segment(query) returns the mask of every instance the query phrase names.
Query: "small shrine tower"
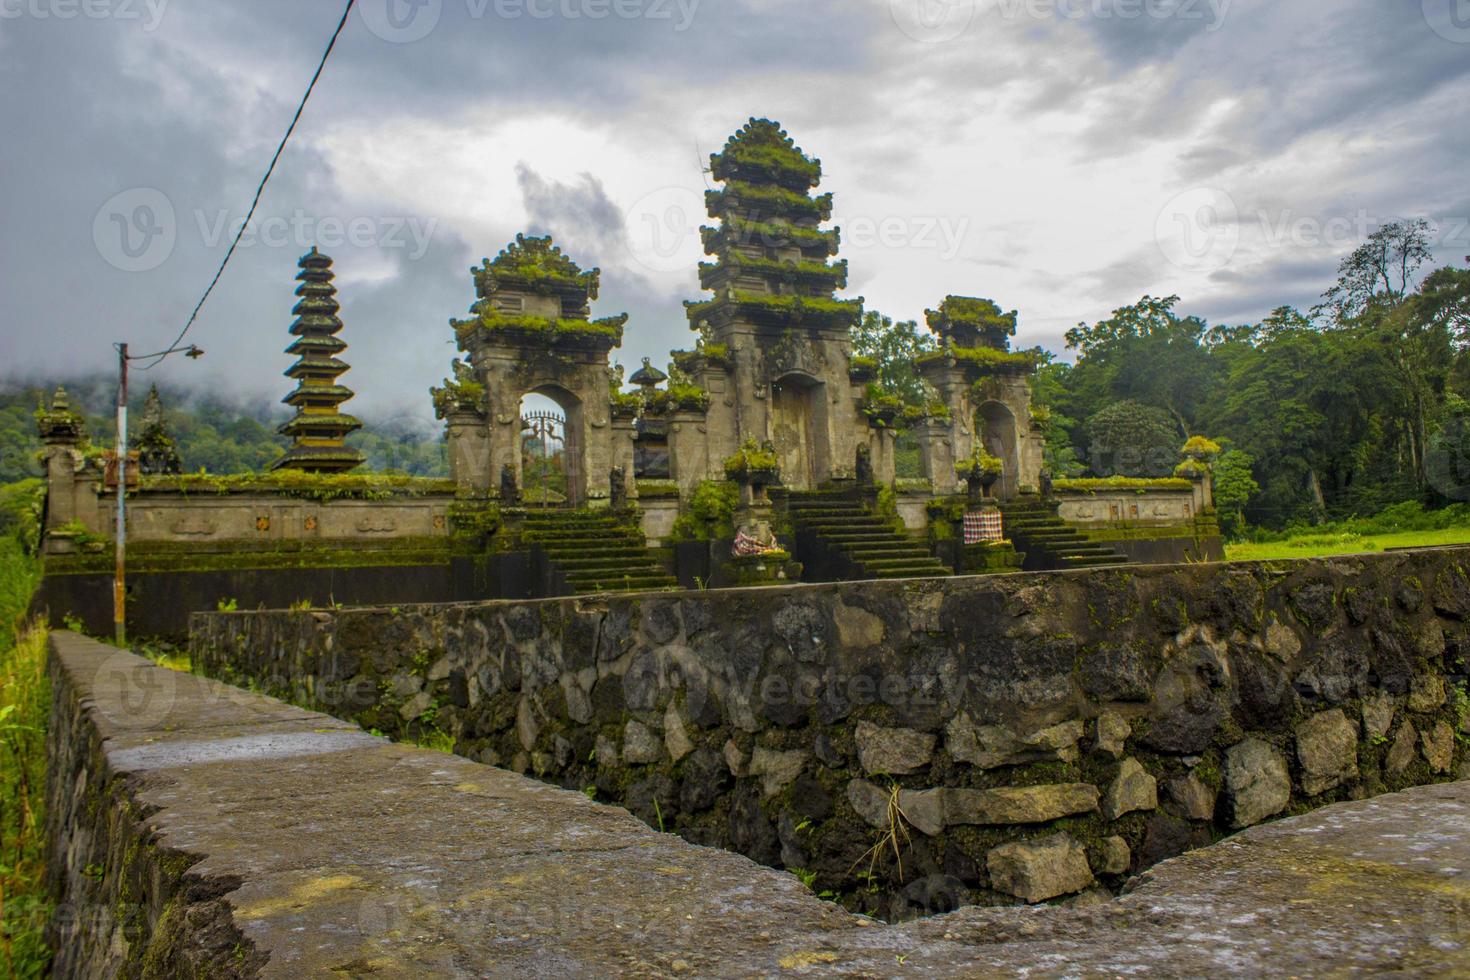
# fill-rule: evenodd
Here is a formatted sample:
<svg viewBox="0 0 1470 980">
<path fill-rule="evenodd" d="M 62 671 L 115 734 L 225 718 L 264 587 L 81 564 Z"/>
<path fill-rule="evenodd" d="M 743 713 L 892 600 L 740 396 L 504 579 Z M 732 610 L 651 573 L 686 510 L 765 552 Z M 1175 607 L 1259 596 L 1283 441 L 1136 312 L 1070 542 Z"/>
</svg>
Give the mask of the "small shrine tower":
<svg viewBox="0 0 1470 980">
<path fill-rule="evenodd" d="M 997 496 L 1004 500 L 1039 488 L 1045 438 L 1032 417 L 1029 379 L 1037 364 L 1032 352 L 1010 350 L 1010 338 L 1016 333 L 1017 313 L 1004 311 L 990 299 L 948 295 L 937 310 L 926 310 L 928 326 L 940 339 L 942 347 L 919 358 L 918 369 L 949 411 L 950 420 L 942 426 L 929 424 L 919 433 L 926 474 L 940 491 L 955 486 L 954 466 L 980 459 L 982 452 L 999 459 L 1003 467 Z"/>
<path fill-rule="evenodd" d="M 336 356 L 348 347 L 337 335 L 342 327 L 331 268 L 332 260 L 314 248 L 299 260 L 298 288 L 295 294 L 301 299 L 292 312 L 298 317 L 289 330 L 297 339 L 285 352 L 299 358 L 285 373 L 299 385 L 284 401 L 296 409 L 297 415 L 278 430 L 293 439 L 293 445 L 271 468 L 323 473 L 347 472 L 361 465 L 365 457 L 345 445 L 345 437 L 362 426 L 357 419 L 340 411 L 340 405 L 354 396 L 354 391 L 336 382 L 350 367 Z"/>
</svg>

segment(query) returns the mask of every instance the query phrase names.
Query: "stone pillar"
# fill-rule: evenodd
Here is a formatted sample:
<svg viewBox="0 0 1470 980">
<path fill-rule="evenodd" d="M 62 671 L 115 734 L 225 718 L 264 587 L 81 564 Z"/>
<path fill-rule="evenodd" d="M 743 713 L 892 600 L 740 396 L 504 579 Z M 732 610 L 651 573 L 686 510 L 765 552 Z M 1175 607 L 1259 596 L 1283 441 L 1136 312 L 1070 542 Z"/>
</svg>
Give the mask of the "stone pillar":
<svg viewBox="0 0 1470 980">
<path fill-rule="evenodd" d="M 69 524 L 79 522 L 93 533 L 107 533 L 99 524 L 97 481 L 82 477 L 84 432 L 82 416 L 72 411 L 64 388 L 58 386 L 51 407 L 37 416 L 38 433 L 44 446 L 42 458 L 47 484 L 47 502 L 44 528 L 45 550 L 54 553 L 71 551 L 73 547 L 70 537 L 51 534 Z"/>
<path fill-rule="evenodd" d="M 934 419 L 925 419 L 917 424 L 914 430 L 919 446 L 924 476 L 930 481 L 936 493 L 941 495 L 955 493 L 960 482 L 954 470 L 956 457 L 954 445 L 953 424 Z"/>
<path fill-rule="evenodd" d="M 446 423 L 450 476 L 460 490 L 478 494 L 488 494 L 497 486 L 491 463 L 490 435 L 486 418 L 478 412 L 471 410 L 459 410 L 449 414 Z"/>
<path fill-rule="evenodd" d="M 897 434 L 895 430 L 886 428 L 870 428 L 868 442 L 872 467 L 872 476 L 875 484 L 881 487 L 892 487 L 896 480 L 896 446 Z"/>
<path fill-rule="evenodd" d="M 687 500 L 699 483 L 709 479 L 724 479 L 723 472 L 715 473 L 721 468 L 724 456 L 712 458 L 710 441 L 707 437 L 706 417 L 703 413 L 680 411 L 669 415 L 668 440 L 670 456 L 671 476 L 678 484 L 681 497 Z"/>
</svg>

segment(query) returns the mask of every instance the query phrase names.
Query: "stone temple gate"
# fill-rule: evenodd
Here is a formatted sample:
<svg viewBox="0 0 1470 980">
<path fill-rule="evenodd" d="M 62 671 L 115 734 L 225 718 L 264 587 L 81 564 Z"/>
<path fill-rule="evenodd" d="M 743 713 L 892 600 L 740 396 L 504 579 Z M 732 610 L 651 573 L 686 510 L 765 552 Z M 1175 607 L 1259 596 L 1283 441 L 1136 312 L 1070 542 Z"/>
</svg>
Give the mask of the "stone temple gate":
<svg viewBox="0 0 1470 980">
<path fill-rule="evenodd" d="M 579 506 L 610 496 L 610 475 L 616 462 L 612 426 L 612 387 L 608 367 L 609 352 L 621 343 L 626 314 L 592 321 L 589 302 L 598 296 L 599 270 L 583 271 L 546 238 L 519 237 L 498 256 L 473 271 L 478 299 L 468 319 L 453 321 L 460 349 L 468 355 L 469 365 L 456 365 L 456 377 L 435 391 L 436 406 L 449 425 L 455 481 L 478 491 L 519 495 L 526 482 L 522 450 L 522 399 L 537 393 L 553 401 L 565 416 L 564 446 L 568 504 Z"/>
</svg>

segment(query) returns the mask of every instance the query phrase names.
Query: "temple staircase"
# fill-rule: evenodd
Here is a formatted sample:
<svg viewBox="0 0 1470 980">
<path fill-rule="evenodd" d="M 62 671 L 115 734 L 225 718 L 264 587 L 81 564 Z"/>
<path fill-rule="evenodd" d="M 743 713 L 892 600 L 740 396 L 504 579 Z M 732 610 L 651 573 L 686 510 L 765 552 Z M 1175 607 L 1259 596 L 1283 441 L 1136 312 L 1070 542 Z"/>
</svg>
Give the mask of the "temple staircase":
<svg viewBox="0 0 1470 980">
<path fill-rule="evenodd" d="M 544 553 L 554 575 L 564 582 L 567 591 L 576 594 L 661 590 L 678 587 L 677 579 L 668 571 L 658 553 L 648 548 L 641 531 L 612 515 L 597 512 L 548 510 L 527 516 L 522 527 L 523 540 L 538 546 Z"/>
<path fill-rule="evenodd" d="M 809 581 L 836 581 L 947 576 L 953 571 L 932 554 L 927 547 L 895 529 L 890 522 L 870 512 L 861 501 L 848 492 L 791 492 L 786 498 L 785 509 L 797 542 L 797 556 L 805 568 L 804 578 Z"/>
<path fill-rule="evenodd" d="M 1018 498 L 1000 505 L 1005 535 L 1025 557 L 1022 568 L 1026 571 L 1060 570 L 1129 564 L 1127 557 L 1109 546 L 1094 541 L 1068 524 L 1058 516 L 1055 503 L 1047 504 L 1036 496 Z"/>
</svg>

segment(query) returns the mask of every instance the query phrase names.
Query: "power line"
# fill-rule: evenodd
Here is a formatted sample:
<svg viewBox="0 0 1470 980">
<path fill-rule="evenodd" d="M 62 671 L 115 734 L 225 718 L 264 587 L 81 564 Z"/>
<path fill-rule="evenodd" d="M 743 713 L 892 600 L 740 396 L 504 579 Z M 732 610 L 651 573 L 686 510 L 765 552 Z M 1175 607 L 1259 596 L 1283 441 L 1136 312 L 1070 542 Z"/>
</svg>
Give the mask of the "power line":
<svg viewBox="0 0 1470 980">
<path fill-rule="evenodd" d="M 321 76 L 338 39 L 345 27 L 356 0 L 347 0 L 343 13 L 288 127 L 273 156 L 266 172 L 256 190 L 248 212 L 213 278 L 177 338 L 168 346 L 167 350 L 177 349 L 196 321 L 203 307 L 219 282 L 258 207 L 266 187 L 288 143 Z M 161 355 L 139 370 L 148 370 L 160 363 L 166 355 Z"/>
</svg>

